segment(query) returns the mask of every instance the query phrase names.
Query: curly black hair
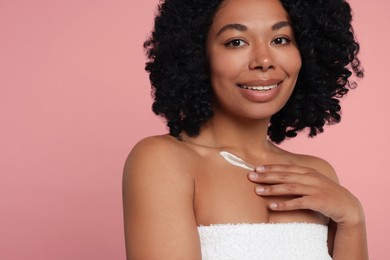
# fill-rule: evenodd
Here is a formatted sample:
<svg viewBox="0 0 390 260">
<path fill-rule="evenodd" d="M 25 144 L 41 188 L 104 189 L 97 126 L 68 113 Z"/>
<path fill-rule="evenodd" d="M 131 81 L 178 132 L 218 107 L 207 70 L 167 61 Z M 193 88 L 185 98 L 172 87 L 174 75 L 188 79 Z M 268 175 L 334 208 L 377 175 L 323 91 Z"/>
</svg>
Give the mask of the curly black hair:
<svg viewBox="0 0 390 260">
<path fill-rule="evenodd" d="M 364 73 L 357 55 L 359 51 L 359 45 L 355 38 L 351 22 L 352 18 L 350 5 L 344 0 L 280 0 L 283 6 L 289 14 L 302 59 L 302 65 L 294 91 L 285 106 L 277 113 L 271 117 L 268 133 L 270 140 L 276 143 L 280 143 L 287 137 L 295 137 L 299 131 L 308 128 L 311 138 L 324 130 L 323 125 L 337 123 L 341 120 L 339 99 L 357 84 L 349 79 L 353 73 L 358 77 L 363 77 Z M 155 19 L 154 29 L 150 37 L 144 44 L 148 59 L 145 69 L 150 73 L 150 78 L 154 100 L 152 108 L 155 113 L 165 118 L 171 135 L 177 137 L 184 131 L 191 136 L 199 135 L 201 124 L 213 116 L 211 103 L 213 95 L 210 80 L 206 55 L 206 47 L 207 35 L 215 14 L 223 0 L 164 0 L 158 7 L 158 13 Z"/>
</svg>

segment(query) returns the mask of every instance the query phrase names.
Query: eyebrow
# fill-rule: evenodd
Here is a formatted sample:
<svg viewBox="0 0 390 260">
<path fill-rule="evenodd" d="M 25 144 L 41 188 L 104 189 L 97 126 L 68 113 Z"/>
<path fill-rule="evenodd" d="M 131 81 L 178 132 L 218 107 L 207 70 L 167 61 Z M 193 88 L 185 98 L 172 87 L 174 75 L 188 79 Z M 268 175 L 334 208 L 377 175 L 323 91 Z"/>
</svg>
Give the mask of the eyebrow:
<svg viewBox="0 0 390 260">
<path fill-rule="evenodd" d="M 271 29 L 274 31 L 278 30 L 285 27 L 292 27 L 290 22 L 286 21 L 283 21 L 279 22 L 272 26 Z"/>
<path fill-rule="evenodd" d="M 223 33 L 224 31 L 233 29 L 236 30 L 240 31 L 242 32 L 247 30 L 247 27 L 245 25 L 239 24 L 228 24 L 224 26 L 218 31 L 217 36 Z"/>
<path fill-rule="evenodd" d="M 224 26 L 218 31 L 217 36 L 218 36 L 227 30 L 237 30 L 243 32 L 248 30 L 248 29 L 245 25 L 239 24 L 228 24 Z M 292 27 L 290 22 L 286 21 L 282 21 L 273 25 L 271 28 L 274 31 L 278 30 L 285 27 Z"/>
</svg>

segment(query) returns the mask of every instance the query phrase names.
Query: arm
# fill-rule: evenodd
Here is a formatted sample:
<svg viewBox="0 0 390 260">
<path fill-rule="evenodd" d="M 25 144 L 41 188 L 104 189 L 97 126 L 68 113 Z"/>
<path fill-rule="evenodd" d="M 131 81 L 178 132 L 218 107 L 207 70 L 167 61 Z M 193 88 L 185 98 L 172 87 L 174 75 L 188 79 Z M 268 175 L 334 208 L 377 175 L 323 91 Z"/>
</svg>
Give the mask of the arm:
<svg viewBox="0 0 390 260">
<path fill-rule="evenodd" d="M 340 189 L 344 191 L 347 197 L 351 197 L 352 203 L 349 203 L 350 209 L 346 209 L 347 213 L 343 219 L 339 219 L 337 223 L 331 218 L 328 227 L 329 225 L 329 237 L 328 241 L 330 252 L 334 260 L 353 259 L 359 260 L 360 259 L 365 260 L 369 259 L 368 255 L 367 238 L 364 211 L 358 199 L 346 189 L 340 185 L 337 175 L 333 168 L 326 161 L 321 161 L 320 172 L 325 172 L 327 177 L 336 183 Z"/>
<path fill-rule="evenodd" d="M 368 252 L 366 234 L 366 230 L 364 214 L 359 202 L 357 200 L 357 207 L 356 220 L 348 223 L 336 223 L 331 220 L 329 231 L 330 233 L 334 233 L 333 248 L 333 253 L 332 255 L 334 260 L 347 259 L 368 260 Z"/>
<path fill-rule="evenodd" d="M 150 260 L 157 259 L 201 259 L 200 252 L 200 247 L 196 223 L 193 210 L 193 198 L 194 182 L 191 176 L 184 171 L 185 167 L 178 162 L 181 157 L 172 145 L 163 140 L 156 138 L 149 138 L 136 145 L 126 161 L 123 178 L 123 198 L 125 233 L 127 260 L 134 259 Z"/>
<path fill-rule="evenodd" d="M 308 209 L 319 212 L 331 219 L 330 228 L 330 240 L 334 235 L 334 241 L 329 241 L 330 249 L 334 260 L 368 260 L 368 254 L 365 227 L 364 213 L 360 203 L 348 190 L 339 185 L 337 177 L 332 167 L 322 160 L 315 163 L 315 168 L 324 173 L 324 175 L 311 168 L 288 165 L 270 165 L 256 168 L 256 174 L 249 174 L 250 180 L 259 184 L 264 188 L 262 192 L 257 193 L 262 196 L 287 196 L 292 195 L 296 198 L 280 202 L 270 203 L 270 209 L 277 211 L 285 211 L 301 209 Z"/>
</svg>

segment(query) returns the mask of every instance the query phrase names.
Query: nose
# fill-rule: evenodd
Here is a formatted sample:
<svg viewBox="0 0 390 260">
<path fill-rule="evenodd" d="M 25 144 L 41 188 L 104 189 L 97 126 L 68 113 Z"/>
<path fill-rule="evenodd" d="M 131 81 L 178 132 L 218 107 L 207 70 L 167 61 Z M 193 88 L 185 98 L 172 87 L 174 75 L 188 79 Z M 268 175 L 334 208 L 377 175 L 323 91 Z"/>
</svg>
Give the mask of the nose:
<svg viewBox="0 0 390 260">
<path fill-rule="evenodd" d="M 261 45 L 263 46 L 257 45 L 252 49 L 251 58 L 249 64 L 249 69 L 254 70 L 259 70 L 266 71 L 270 69 L 275 68 L 274 60 L 273 59 L 272 54 L 270 51 L 269 46 Z"/>
</svg>

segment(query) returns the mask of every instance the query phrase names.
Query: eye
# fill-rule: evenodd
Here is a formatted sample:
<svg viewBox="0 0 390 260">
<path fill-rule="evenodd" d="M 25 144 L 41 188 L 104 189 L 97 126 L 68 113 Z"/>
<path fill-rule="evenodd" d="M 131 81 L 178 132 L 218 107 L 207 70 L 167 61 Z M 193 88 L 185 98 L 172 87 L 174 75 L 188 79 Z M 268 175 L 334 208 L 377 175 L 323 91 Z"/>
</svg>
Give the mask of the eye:
<svg viewBox="0 0 390 260">
<path fill-rule="evenodd" d="M 272 44 L 279 45 L 286 45 L 290 43 L 292 41 L 289 38 L 285 37 L 279 37 L 275 39 L 272 42 Z"/>
<path fill-rule="evenodd" d="M 237 48 L 248 44 L 243 40 L 241 39 L 234 39 L 232 40 L 231 40 L 225 43 L 224 45 L 227 47 L 233 48 Z"/>
</svg>

